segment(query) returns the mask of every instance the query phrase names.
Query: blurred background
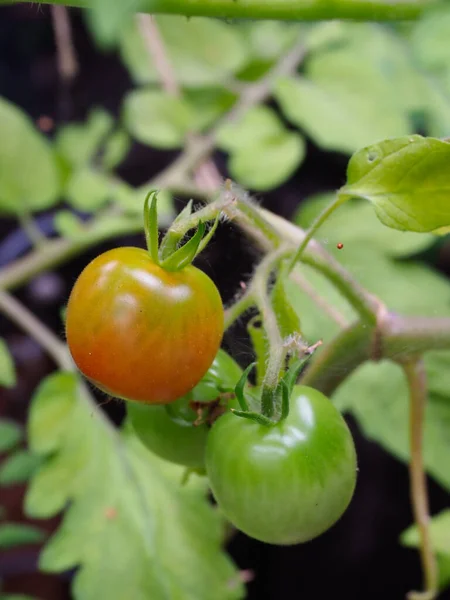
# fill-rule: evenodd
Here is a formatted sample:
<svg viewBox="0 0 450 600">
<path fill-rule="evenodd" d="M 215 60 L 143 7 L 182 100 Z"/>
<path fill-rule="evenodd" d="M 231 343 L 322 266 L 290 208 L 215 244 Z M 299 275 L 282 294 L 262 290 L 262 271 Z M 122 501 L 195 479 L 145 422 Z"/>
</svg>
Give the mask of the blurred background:
<svg viewBox="0 0 450 600">
<path fill-rule="evenodd" d="M 407 467 L 376 443 L 364 437 L 353 419 L 349 417 L 359 456 L 360 476 L 355 498 L 341 521 L 327 533 L 308 544 L 289 548 L 270 547 L 238 534 L 229 542 L 229 553 L 248 577 L 248 597 L 252 600 L 345 598 L 349 600 L 401 600 L 410 589 L 421 586 L 418 553 L 399 545 L 399 534 L 411 524 Z M 69 12 L 77 63 L 70 77 L 62 78 L 56 51 L 53 21 L 50 7 L 31 5 L 0 8 L 0 95 L 26 112 L 43 134 L 51 138 L 62 125 L 86 121 L 92 109 L 100 107 L 119 119 L 125 94 L 134 87 L 133 77 L 116 48 L 106 52 L 95 43 L 80 12 L 74 9 Z M 324 147 L 306 135 L 305 159 L 284 182 L 270 190 L 255 190 L 255 196 L 261 204 L 289 219 L 296 214 L 303 199 L 314 194 L 335 190 L 344 183 L 348 154 Z M 62 335 L 61 309 L 79 272 L 90 259 L 105 249 L 123 244 L 143 245 L 143 237 L 137 234 L 113 239 L 94 247 L 54 270 L 41 274 L 17 290 L 17 297 L 51 329 Z M 54 369 L 52 361 L 36 343 L 0 315 L 0 334 L 6 341 L 12 353 L 18 374 L 17 386 L 11 389 L 0 388 L 0 417 L 11 419 L 25 426 L 29 401 L 39 381 Z M 3 594 L 26 594 L 42 600 L 63 600 L 71 598 L 70 583 L 73 574 L 45 575 L 38 572 L 37 561 L 42 541 L 0 551 L 0 577 Z M 200 265 L 217 283 L 226 302 L 233 297 L 241 279 L 248 277 L 258 254 L 234 227 L 228 224 L 220 228 L 215 241 L 200 260 Z M 153 148 L 134 139 L 116 171 L 127 184 L 138 187 L 172 161 L 178 150 Z M 5 215 L 0 218 L 0 269 L 31 250 L 31 243 L 24 225 Z M 45 531 L 44 538 L 58 527 L 59 518 L 43 522 L 26 521 L 21 508 L 25 489 L 24 483 L 0 488 L 1 518 L 38 525 Z M 243 328 L 235 328 L 225 342 L 241 365 L 249 361 L 250 347 Z M 37 212 L 37 226 L 48 238 L 55 235 L 54 208 Z M 448 493 L 431 480 L 430 484 L 432 513 L 437 512 L 449 504 Z M 432 259 L 443 274 L 450 271 L 446 246 L 432 252 Z M 124 413 L 120 403 L 109 403 L 103 408 L 116 423 L 120 423 Z M 222 175 L 229 174 L 225 153 L 216 150 L 214 160 Z M 183 199 L 175 197 L 175 206 L 180 207 Z M 87 216 L 78 210 L 80 218 Z M 450 599 L 448 592 L 441 596 Z"/>
</svg>

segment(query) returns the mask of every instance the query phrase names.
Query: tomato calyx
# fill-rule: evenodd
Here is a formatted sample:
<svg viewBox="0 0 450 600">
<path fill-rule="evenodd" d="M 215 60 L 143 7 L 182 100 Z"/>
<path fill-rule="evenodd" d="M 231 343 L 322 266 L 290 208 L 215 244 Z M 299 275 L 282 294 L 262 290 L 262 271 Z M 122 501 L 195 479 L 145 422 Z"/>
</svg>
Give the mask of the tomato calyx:
<svg viewBox="0 0 450 600">
<path fill-rule="evenodd" d="M 157 198 L 158 192 L 153 190 L 147 194 L 144 204 L 144 225 L 147 248 L 152 261 L 167 271 L 179 271 L 191 264 L 197 255 L 202 252 L 214 234 L 219 222 L 220 212 L 217 216 L 213 225 L 205 236 L 206 226 L 202 221 L 198 223 L 196 231 L 188 241 L 179 247 L 177 247 L 186 232 L 180 234 L 174 226 L 178 225 L 192 214 L 192 201 L 190 201 L 177 217 L 165 235 L 160 246 L 158 232 Z"/>
<path fill-rule="evenodd" d="M 245 392 L 245 387 L 249 375 L 252 369 L 256 366 L 256 362 L 250 364 L 243 373 L 235 388 L 235 394 L 241 409 L 231 409 L 231 412 L 238 417 L 251 420 L 258 424 L 270 427 L 278 424 L 289 416 L 290 398 L 300 372 L 312 354 L 308 354 L 293 361 L 289 368 L 274 389 L 262 388 L 261 393 L 261 405 L 263 408 L 265 404 L 264 394 L 271 394 L 270 402 L 272 406 L 280 406 L 276 415 L 269 414 L 265 414 L 263 409 L 259 412 L 250 408 L 254 402 L 253 397 L 249 400 Z"/>
</svg>

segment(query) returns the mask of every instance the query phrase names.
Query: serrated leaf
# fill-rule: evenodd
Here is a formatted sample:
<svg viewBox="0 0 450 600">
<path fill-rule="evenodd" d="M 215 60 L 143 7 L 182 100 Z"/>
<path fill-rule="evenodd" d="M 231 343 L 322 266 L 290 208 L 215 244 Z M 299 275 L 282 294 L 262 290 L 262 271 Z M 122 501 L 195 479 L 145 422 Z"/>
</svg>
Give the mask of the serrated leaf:
<svg viewBox="0 0 450 600">
<path fill-rule="evenodd" d="M 102 109 L 97 108 L 91 111 L 85 123 L 73 123 L 62 128 L 58 131 L 55 142 L 57 150 L 62 157 L 75 169 L 79 168 L 91 162 L 99 151 L 101 146 L 112 127 L 114 122 L 110 114 Z"/>
<path fill-rule="evenodd" d="M 315 237 L 321 244 L 334 248 L 339 242 L 344 244 L 340 257 L 348 252 L 353 252 L 352 245 L 356 243 L 369 243 L 377 247 L 380 252 L 395 257 L 401 257 L 422 252 L 436 241 L 433 234 L 421 234 L 413 232 L 401 232 L 383 226 L 377 217 L 369 203 L 354 199 L 340 206 L 327 220 L 320 228 Z M 316 217 L 334 200 L 335 194 L 330 193 L 313 196 L 303 202 L 294 218 L 294 222 L 304 228 L 308 228 Z"/>
<path fill-rule="evenodd" d="M 23 436 L 22 431 L 18 424 L 10 420 L 0 419 L 0 452 L 6 452 L 14 448 L 21 440 Z"/>
<path fill-rule="evenodd" d="M 0 465 L 0 486 L 6 486 L 24 482 L 28 480 L 35 471 L 40 462 L 40 458 L 26 450 L 17 450 Z"/>
<path fill-rule="evenodd" d="M 43 531 L 34 526 L 20 523 L 0 523 L 0 549 L 6 549 L 24 545 L 39 543 L 45 539 L 45 535 Z"/>
<path fill-rule="evenodd" d="M 5 341 L 0 337 L 0 387 L 4 387 L 11 388 L 16 385 L 16 376 L 14 363 Z"/>
<path fill-rule="evenodd" d="M 23 210 L 34 211 L 47 209 L 57 202 L 60 189 L 60 177 L 55 159 L 50 145 L 42 134 L 35 128 L 33 123 L 26 114 L 13 104 L 0 97 L 0 129 L 2 133 L 2 142 L 0 146 L 0 213 L 14 214 Z"/>
<path fill-rule="evenodd" d="M 43 384 L 31 410 L 32 423 L 40 416 L 47 403 L 52 425 L 52 440 L 45 450 L 53 452 L 32 480 L 26 504 L 30 513 L 50 516 L 68 504 L 62 525 L 41 553 L 40 568 L 48 572 L 59 572 L 78 567 L 73 586 L 74 597 L 92 600 L 104 597 L 113 600 L 128 598 L 131 589 L 135 600 L 176 598 L 180 600 L 223 600 L 243 597 L 242 586 L 230 561 L 221 550 L 223 524 L 218 513 L 207 501 L 204 481 L 194 477 L 187 486 L 180 486 L 184 470 L 163 461 L 148 452 L 128 431 L 122 435 L 105 422 L 84 400 L 73 393 L 75 377 L 71 385 L 61 381 L 62 374 L 50 376 Z M 59 421 L 55 417 L 56 392 L 46 393 L 46 385 L 59 390 L 66 389 L 68 396 L 66 402 L 72 409 L 69 415 L 63 410 Z M 41 418 L 37 434 L 35 425 L 34 443 L 39 441 L 49 420 Z M 59 494 L 58 502 L 51 497 Z"/>
<path fill-rule="evenodd" d="M 224 82 L 245 63 L 247 49 L 240 33 L 236 28 L 217 20 L 202 18 L 187 18 L 179 16 L 161 16 L 154 17 L 164 43 L 168 57 L 174 69 L 176 78 L 180 84 L 190 86 L 199 86 Z M 123 33 L 120 43 L 122 58 L 137 83 L 152 83 L 159 82 L 159 76 L 150 58 L 135 22 L 122 29 Z"/>
<path fill-rule="evenodd" d="M 380 221 L 387 226 L 404 231 L 429 232 L 450 225 L 450 204 L 449 200 L 450 180 L 450 173 L 446 167 L 450 158 L 450 144 L 433 138 L 426 138 L 416 135 L 390 140 L 386 140 L 357 152 L 350 160 L 347 171 L 347 185 L 339 191 L 343 196 L 363 198 L 371 202 Z"/>
<path fill-rule="evenodd" d="M 194 118 L 189 105 L 185 100 L 171 96 L 161 91 L 150 90 L 135 90 L 127 95 L 124 105 L 124 121 L 125 125 L 133 137 L 142 143 L 159 148 L 168 149 L 180 147 L 184 144 L 187 133 L 193 128 Z"/>
<path fill-rule="evenodd" d="M 83 212 L 94 212 L 107 203 L 111 195 L 112 187 L 108 178 L 105 174 L 88 167 L 84 167 L 79 170 L 75 171 L 68 184 L 66 192 L 67 199 L 71 206 Z"/>
<path fill-rule="evenodd" d="M 128 135 L 125 131 L 118 129 L 110 135 L 105 144 L 102 159 L 103 167 L 108 170 L 111 170 L 118 166 L 125 158 L 131 146 L 131 141 Z"/>
</svg>

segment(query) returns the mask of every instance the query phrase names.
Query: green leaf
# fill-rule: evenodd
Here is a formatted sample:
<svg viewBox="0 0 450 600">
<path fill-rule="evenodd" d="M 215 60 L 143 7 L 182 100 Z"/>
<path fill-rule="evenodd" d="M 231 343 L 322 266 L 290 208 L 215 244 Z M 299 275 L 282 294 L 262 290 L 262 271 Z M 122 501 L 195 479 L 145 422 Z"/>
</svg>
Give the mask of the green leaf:
<svg viewBox="0 0 450 600">
<path fill-rule="evenodd" d="M 124 122 L 133 137 L 142 143 L 159 148 L 168 149 L 180 147 L 184 144 L 187 133 L 193 128 L 194 118 L 189 105 L 185 100 L 171 96 L 161 91 L 147 89 L 149 90 L 136 90 L 127 95 L 124 106 Z"/>
<path fill-rule="evenodd" d="M 57 202 L 60 191 L 60 177 L 54 156 L 50 145 L 42 134 L 37 131 L 29 117 L 17 107 L 0 97 L 0 130 L 2 134 L 2 142 L 0 146 L 0 213 L 14 214 L 24 209 L 31 211 L 37 211 L 47 209 Z"/>
<path fill-rule="evenodd" d="M 6 452 L 14 448 L 21 440 L 23 436 L 22 431 L 18 424 L 10 420 L 0 419 L 0 452 Z"/>
<path fill-rule="evenodd" d="M 193 129 L 196 131 L 203 131 L 211 126 L 234 105 L 238 95 L 222 87 L 212 85 L 207 87 L 187 88 L 185 92 L 185 98 L 192 108 L 193 116 Z"/>
<path fill-rule="evenodd" d="M 75 376 L 68 374 L 58 374 L 49 377 L 42 385 L 31 407 L 31 438 L 40 451 L 52 452 L 31 482 L 26 503 L 27 511 L 34 516 L 50 516 L 68 505 L 62 525 L 41 553 L 40 568 L 47 572 L 59 572 L 78 567 L 73 586 L 73 597 L 93 600 L 102 597 L 112 600 L 128 598 L 131 589 L 135 600 L 176 598 L 180 600 L 220 600 L 242 598 L 243 590 L 236 571 L 221 549 L 223 538 L 223 523 L 219 514 L 208 502 L 204 480 L 193 476 L 188 485 L 182 486 L 183 469 L 163 461 L 146 450 L 129 431 L 122 435 L 113 429 L 85 399 L 77 394 Z M 62 402 L 66 407 L 58 416 L 56 410 Z"/>
<path fill-rule="evenodd" d="M 0 337 L 0 387 L 4 387 L 11 388 L 16 385 L 16 376 L 14 363 L 5 341 Z"/>
<path fill-rule="evenodd" d="M 387 91 L 383 95 L 366 88 L 370 84 L 365 80 L 365 63 L 361 59 L 361 64 L 351 72 L 347 73 L 343 68 L 336 69 L 331 63 L 327 74 L 323 73 L 324 81 L 317 81 L 299 77 L 295 78 L 280 78 L 275 89 L 275 96 L 287 118 L 294 124 L 303 129 L 317 144 L 326 149 L 344 152 L 350 154 L 359 148 L 380 139 L 407 134 L 412 129 L 406 117 L 389 106 Z M 349 82 L 358 82 L 359 90 L 366 90 L 369 95 L 366 99 L 353 91 Z M 350 81 L 346 81 L 347 75 Z"/>
<path fill-rule="evenodd" d="M 117 2 L 111 3 L 110 0 L 95 0 L 89 8 L 91 9 L 83 13 L 98 45 L 103 49 L 111 49 L 118 41 L 122 33 L 124 25 L 130 22 L 135 13 L 138 13 L 142 7 L 142 0 L 127 0 L 127 2 Z"/>
<path fill-rule="evenodd" d="M 86 122 L 82 123 L 71 124 L 61 128 L 58 132 L 55 141 L 57 150 L 63 158 L 72 168 L 77 169 L 93 161 L 113 126 L 114 121 L 110 114 L 102 109 L 97 108 L 91 111 Z"/>
<path fill-rule="evenodd" d="M 108 177 L 104 174 L 89 167 L 85 167 L 75 171 L 68 184 L 66 192 L 68 202 L 75 208 L 81 211 L 88 212 L 94 212 L 106 204 L 111 196 L 111 185 Z"/>
<path fill-rule="evenodd" d="M 432 518 L 430 524 L 430 532 L 432 545 L 436 553 L 439 575 L 439 586 L 441 589 L 447 587 L 450 583 L 450 510 L 445 510 Z M 414 524 L 401 534 L 401 543 L 407 547 L 420 548 L 420 539 L 418 529 Z"/>
<path fill-rule="evenodd" d="M 45 539 L 45 535 L 43 531 L 36 527 L 27 524 L 5 523 L 0 523 L 0 549 L 6 549 L 24 545 L 40 543 Z"/>
<path fill-rule="evenodd" d="M 54 217 L 53 222 L 56 232 L 61 236 L 70 239 L 75 239 L 83 233 L 84 229 L 83 223 L 79 217 L 69 210 L 60 210 Z"/>
<path fill-rule="evenodd" d="M 348 197 L 358 197 L 368 200 L 373 204 L 376 214 L 382 223 L 392 228 L 406 231 L 427 232 L 450 225 L 450 204 L 449 200 L 450 180 L 450 172 L 447 168 L 450 157 L 450 144 L 433 138 L 426 138 L 416 135 L 384 141 L 366 148 L 356 153 L 349 162 L 347 173 L 347 184 L 339 193 Z"/>
<path fill-rule="evenodd" d="M 118 129 L 110 135 L 105 144 L 102 160 L 103 167 L 107 170 L 112 170 L 120 164 L 125 158 L 129 151 L 131 145 L 131 141 L 128 135 L 124 130 Z"/>
<path fill-rule="evenodd" d="M 353 244 L 369 243 L 377 247 L 380 252 L 395 257 L 402 257 L 423 251 L 437 240 L 433 234 L 422 234 L 411 232 L 400 232 L 384 226 L 380 222 L 369 203 L 355 199 L 340 206 L 327 220 L 320 228 L 314 238 L 324 245 L 335 248 L 338 243 L 343 243 L 344 247 L 339 256 L 340 258 L 349 252 L 353 252 Z M 302 203 L 299 210 L 293 220 L 304 229 L 308 228 L 314 220 L 334 199 L 334 193 L 314 195 Z"/>
<path fill-rule="evenodd" d="M 40 458 L 26 450 L 17 450 L 3 462 L 0 468 L 0 486 L 5 486 L 25 482 L 32 476 L 40 462 Z"/>
<path fill-rule="evenodd" d="M 246 38 L 248 46 L 247 54 L 258 59 L 273 61 L 282 55 L 291 48 L 299 36 L 302 25 L 298 23 L 294 23 L 275 21 L 244 22 L 239 26 Z"/>
<path fill-rule="evenodd" d="M 303 140 L 298 134 L 287 131 L 273 110 L 263 106 L 258 106 L 248 111 L 238 122 L 225 125 L 220 130 L 218 136 L 218 146 L 231 153 L 229 166 L 232 176 L 245 186 L 257 190 L 265 190 L 273 188 L 289 178 L 304 158 L 305 152 L 305 146 Z"/>
<path fill-rule="evenodd" d="M 156 16 L 155 19 L 170 61 L 173 67 L 177 81 L 182 85 L 197 86 L 226 82 L 234 72 L 241 68 L 247 59 L 246 46 L 238 29 L 218 20 L 202 18 L 186 18 L 179 16 Z M 121 50 L 122 58 L 137 83 L 159 83 L 159 76 L 150 58 L 135 22 L 122 29 Z"/>
</svg>

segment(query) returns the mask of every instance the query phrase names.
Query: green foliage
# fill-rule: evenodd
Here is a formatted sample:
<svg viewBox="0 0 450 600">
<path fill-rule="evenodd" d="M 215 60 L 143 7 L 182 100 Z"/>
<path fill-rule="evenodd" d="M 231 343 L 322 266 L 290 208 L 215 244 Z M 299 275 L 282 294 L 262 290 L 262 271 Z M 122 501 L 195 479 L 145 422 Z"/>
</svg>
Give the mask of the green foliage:
<svg viewBox="0 0 450 600">
<path fill-rule="evenodd" d="M 31 482 L 26 501 L 27 513 L 34 517 L 48 517 L 54 515 L 70 502 L 62 525 L 43 551 L 40 564 L 43 571 L 58 572 L 79 566 L 74 585 L 74 597 L 88 600 L 103 596 L 113 600 L 128 596 L 131 589 L 136 600 L 172 598 L 204 600 L 242 598 L 242 588 L 236 572 L 220 548 L 223 537 L 223 524 L 218 514 L 207 502 L 205 484 L 200 478 L 191 479 L 188 486 L 181 487 L 183 470 L 154 457 L 127 431 L 120 435 L 85 403 L 74 374 L 58 373 L 44 380 L 34 397 L 30 415 L 29 436 L 31 449 L 46 460 Z"/>
<path fill-rule="evenodd" d="M 134 91 L 127 96 L 124 107 L 124 122 L 131 134 L 139 141 L 146 144 L 165 149 L 177 148 L 183 146 L 187 133 L 191 130 L 193 123 L 193 116 L 189 105 L 185 100 L 171 96 L 161 91 L 146 89 Z"/>
<path fill-rule="evenodd" d="M 93 161 L 99 152 L 102 145 L 113 128 L 114 121 L 110 114 L 102 109 L 96 108 L 91 111 L 85 123 L 73 123 L 60 128 L 57 134 L 55 142 L 58 153 L 73 169 L 79 168 Z"/>
<path fill-rule="evenodd" d="M 42 210 L 50 207 L 57 202 L 60 189 L 60 173 L 51 147 L 43 135 L 38 132 L 29 117 L 18 108 L 3 98 L 0 98 L 0 129 L 2 133 L 2 142 L 0 146 L 0 213 L 13 214 Z"/>
<path fill-rule="evenodd" d="M 0 452 L 6 452 L 11 450 L 21 441 L 22 437 L 22 431 L 20 427 L 14 422 L 9 420 L 0 419 Z"/>
<path fill-rule="evenodd" d="M 287 130 L 272 109 L 262 106 L 258 106 L 248 111 L 242 119 L 235 123 L 226 124 L 219 130 L 218 141 L 219 146 L 229 152 L 231 156 L 229 166 L 231 175 L 247 187 L 257 190 L 267 190 L 275 187 L 287 179 L 304 159 L 305 149 L 303 139 L 297 134 Z"/>
<path fill-rule="evenodd" d="M 246 62 L 246 46 L 238 29 L 220 21 L 198 18 L 187 19 L 176 16 L 156 16 L 155 20 L 178 82 L 183 85 L 192 86 L 215 85 L 226 80 Z M 121 49 L 123 59 L 135 80 L 140 84 L 155 83 L 159 81 L 159 77 L 146 49 L 142 38 L 135 23 L 131 23 L 128 27 L 122 28 Z"/>
<path fill-rule="evenodd" d="M 45 538 L 44 533 L 39 528 L 27 524 L 3 522 L 4 523 L 0 523 L 0 549 L 7 549 L 23 545 L 41 543 Z"/>
<path fill-rule="evenodd" d="M 446 588 L 450 583 L 450 510 L 445 510 L 432 518 L 430 525 L 430 531 L 432 544 L 437 556 L 439 575 L 439 582 L 440 588 Z M 417 548 L 420 546 L 419 533 L 416 526 L 412 526 L 402 533 L 401 540 L 402 544 L 408 547 Z"/>
<path fill-rule="evenodd" d="M 81 211 L 90 212 L 94 212 L 103 206 L 108 202 L 110 195 L 110 188 L 112 187 L 108 178 L 105 174 L 88 167 L 84 167 L 76 171 L 68 184 L 66 192 L 67 199 L 71 206 Z"/>
<path fill-rule="evenodd" d="M 336 212 L 319 232 L 319 240 L 329 244 L 328 249 L 364 287 L 381 299 L 392 310 L 406 315 L 447 316 L 450 304 L 450 285 L 445 278 L 415 260 L 396 260 L 397 255 L 413 254 L 424 249 L 420 236 L 408 233 L 391 232 L 380 224 L 374 215 L 370 216 L 361 201 L 351 201 Z M 401 369 L 388 361 L 376 364 L 365 364 L 343 382 L 334 395 L 333 400 L 342 411 L 349 411 L 356 417 L 365 434 L 402 460 L 408 460 L 408 395 L 405 381 Z M 428 352 L 425 357 L 430 390 L 430 397 L 426 413 L 425 460 L 428 473 L 450 490 L 448 428 L 450 424 L 450 405 L 448 401 L 450 386 L 450 352 Z M 338 331 L 338 324 L 318 306 L 317 295 L 349 322 L 356 318 L 354 311 L 325 278 L 304 264 L 297 271 L 306 284 L 306 292 L 293 283 L 288 283 L 287 288 L 291 301 L 300 315 L 309 315 L 303 322 L 303 329 L 307 340 L 314 341 L 318 339 L 330 340 Z M 297 219 L 303 225 L 309 225 L 325 200 L 314 198 L 299 213 Z M 338 241 L 345 242 L 342 251 L 335 248 Z M 397 244 L 392 233 L 399 239 Z M 383 235 L 383 228 L 389 235 Z"/>
<path fill-rule="evenodd" d="M 413 232 L 400 232 L 384 226 L 377 217 L 370 204 L 359 199 L 352 199 L 341 206 L 334 212 L 320 228 L 315 238 L 326 247 L 334 248 L 339 242 L 344 243 L 344 250 L 337 254 L 339 260 L 346 255 L 348 250 L 352 251 L 352 244 L 368 242 L 380 252 L 392 257 L 405 257 L 422 252 L 435 243 L 437 238 L 432 234 L 421 234 Z M 293 220 L 302 227 L 307 228 L 326 206 L 330 205 L 334 198 L 334 193 L 316 195 L 302 205 Z"/>
<path fill-rule="evenodd" d="M 7 346 L 5 341 L 0 337 L 0 387 L 6 387 L 10 388 L 15 386 L 16 382 L 16 376 L 14 364 L 13 360 L 10 354 Z"/>
<path fill-rule="evenodd" d="M 11 454 L 0 466 L 0 486 L 4 486 L 26 482 L 34 473 L 40 462 L 39 457 L 26 450 L 20 449 Z"/>
<path fill-rule="evenodd" d="M 358 197 L 371 201 L 381 222 L 387 226 L 404 231 L 428 232 L 450 225 L 450 204 L 448 196 L 450 177 L 447 167 L 450 156 L 450 144 L 439 140 L 414 135 L 397 139 L 384 141 L 359 151 L 350 160 L 347 172 L 347 184 L 339 193 L 344 197 Z"/>
</svg>

